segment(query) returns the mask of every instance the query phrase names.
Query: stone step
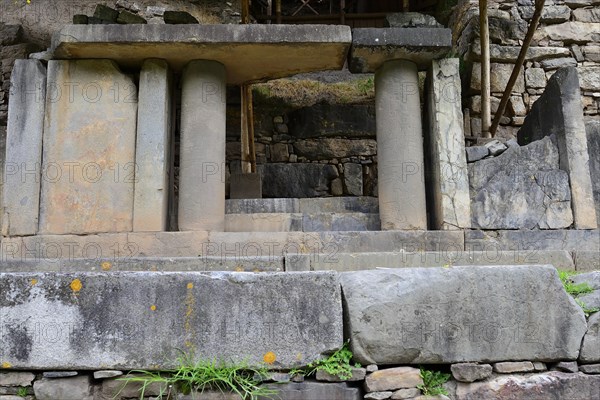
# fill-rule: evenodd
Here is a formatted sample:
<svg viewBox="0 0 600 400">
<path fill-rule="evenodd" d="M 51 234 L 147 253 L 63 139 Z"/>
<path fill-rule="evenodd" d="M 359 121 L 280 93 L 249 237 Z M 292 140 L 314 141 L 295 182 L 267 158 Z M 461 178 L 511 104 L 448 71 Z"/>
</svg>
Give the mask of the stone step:
<svg viewBox="0 0 600 400">
<path fill-rule="evenodd" d="M 322 212 L 313 214 L 291 213 L 263 213 L 241 214 L 226 214 L 225 219 L 225 230 L 228 232 L 303 232 L 342 231 L 375 231 L 380 230 L 379 214 L 372 213 L 348 212 L 339 213 L 329 212 Z"/>
<path fill-rule="evenodd" d="M 464 233 L 459 231 L 416 231 L 357 231 L 335 232 L 209 232 L 203 231 L 167 232 L 112 233 L 92 235 L 45 235 L 3 238 L 0 248 L 0 270 L 4 261 L 50 260 L 58 263 L 77 258 L 94 260 L 145 257 L 239 257 L 281 257 L 289 253 L 314 253 L 333 254 L 355 252 L 436 251 L 464 250 Z"/>
<path fill-rule="evenodd" d="M 285 259 L 285 270 L 290 272 L 297 271 L 319 271 L 332 270 L 342 272 L 363 270 L 420 267 L 443 267 L 481 265 L 551 265 L 558 269 L 569 270 L 587 271 L 599 268 L 591 260 L 600 260 L 600 251 L 592 252 L 571 252 L 564 250 L 525 250 L 513 251 L 509 250 L 485 251 L 455 251 L 451 250 L 439 252 L 361 252 L 326 254 L 286 254 Z"/>
<path fill-rule="evenodd" d="M 343 213 L 346 212 L 379 213 L 379 208 L 378 199 L 374 197 L 362 196 L 358 197 L 340 197 L 318 198 L 275 198 L 253 199 L 232 199 L 226 200 L 226 214 L 275 213 L 292 213 L 313 214 L 327 212 Z"/>
</svg>

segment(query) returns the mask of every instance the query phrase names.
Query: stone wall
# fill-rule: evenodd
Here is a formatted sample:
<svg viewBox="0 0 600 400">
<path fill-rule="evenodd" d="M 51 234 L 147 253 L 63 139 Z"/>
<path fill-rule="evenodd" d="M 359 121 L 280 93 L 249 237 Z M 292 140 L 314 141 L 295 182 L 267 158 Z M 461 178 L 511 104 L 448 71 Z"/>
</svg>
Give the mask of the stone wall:
<svg viewBox="0 0 600 400">
<path fill-rule="evenodd" d="M 0 399 L 9 400 L 18 393 L 41 400 L 98 400 L 139 398 L 141 383 L 125 384 L 122 377 L 133 369 L 165 370 L 179 366 L 174 357 L 182 351 L 203 359 L 218 358 L 236 363 L 244 361 L 271 371 L 260 379 L 277 391 L 281 400 L 332 399 L 432 399 L 422 396 L 423 379 L 418 367 L 449 373 L 450 380 L 443 385 L 448 395 L 437 400 L 497 399 L 534 400 L 552 398 L 585 400 L 598 398 L 600 388 L 599 313 L 586 317 L 577 302 L 565 292 L 553 266 L 534 265 L 526 266 L 406 268 L 345 272 L 310 272 L 258 274 L 222 272 L 137 272 L 3 273 L 0 282 L 7 296 L 0 300 L 2 347 L 0 354 Z M 321 358 L 341 347 L 347 339 L 356 365 L 347 380 L 321 371 L 307 378 L 289 370 Z M 586 283 L 595 290 L 585 298 L 586 306 L 598 305 L 600 274 L 593 272 L 573 277 L 573 283 Z M 143 395 L 158 396 L 161 384 L 152 384 Z M 169 387 L 171 398 L 190 399 L 181 394 L 175 396 L 176 387 Z M 232 394 L 217 399 L 240 399 Z"/>
<path fill-rule="evenodd" d="M 583 112 L 587 118 L 599 116 L 600 88 L 600 18 L 598 0 L 548 0 L 545 5 L 540 24 L 529 49 L 525 64 L 517 80 L 506 111 L 496 134 L 500 138 L 514 138 L 525 117 L 541 94 L 550 76 L 560 67 L 572 66 L 577 68 L 581 88 Z M 533 14 L 533 0 L 494 0 L 489 2 L 489 9 L 491 73 L 492 113 L 496 111 L 517 57 L 530 20 Z M 460 0 L 450 19 L 454 42 L 462 63 L 462 74 L 464 89 L 463 105 L 465 113 L 466 136 L 479 137 L 481 133 L 480 63 L 480 54 L 478 14 L 478 2 L 473 0 Z"/>
<path fill-rule="evenodd" d="M 373 104 L 334 104 L 322 103 L 298 108 L 276 107 L 256 101 L 255 106 L 255 145 L 258 171 L 263 174 L 263 197 L 297 197 L 356 196 L 377 196 L 377 150 L 375 136 L 375 112 Z M 241 148 L 239 130 L 239 104 L 232 103 L 228 105 L 227 135 L 227 159 L 229 171 L 233 173 L 241 173 L 240 158 Z"/>
</svg>

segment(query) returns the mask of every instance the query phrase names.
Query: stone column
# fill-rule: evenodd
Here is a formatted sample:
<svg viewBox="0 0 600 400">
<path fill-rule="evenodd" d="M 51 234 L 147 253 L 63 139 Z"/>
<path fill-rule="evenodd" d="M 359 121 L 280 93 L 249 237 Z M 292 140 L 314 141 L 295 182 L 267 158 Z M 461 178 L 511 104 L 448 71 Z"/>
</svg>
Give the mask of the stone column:
<svg viewBox="0 0 600 400">
<path fill-rule="evenodd" d="M 139 89 L 136 147 L 136 177 L 134 199 L 133 231 L 165 231 L 167 227 L 170 157 L 171 117 L 171 75 L 167 61 L 158 59 L 144 60 L 140 74 Z"/>
<path fill-rule="evenodd" d="M 195 60 L 188 63 L 183 72 L 182 81 L 181 132 L 178 223 L 180 231 L 197 231 L 201 230 L 224 231 L 225 209 L 225 157 L 226 125 L 226 71 L 223 65 L 215 61 Z"/>
<path fill-rule="evenodd" d="M 391 60 L 384 63 L 375 73 L 378 164 L 378 190 L 382 230 L 427 229 L 424 173 L 423 169 L 424 161 L 421 114 L 420 106 L 417 67 L 415 63 L 403 60 Z"/>
</svg>

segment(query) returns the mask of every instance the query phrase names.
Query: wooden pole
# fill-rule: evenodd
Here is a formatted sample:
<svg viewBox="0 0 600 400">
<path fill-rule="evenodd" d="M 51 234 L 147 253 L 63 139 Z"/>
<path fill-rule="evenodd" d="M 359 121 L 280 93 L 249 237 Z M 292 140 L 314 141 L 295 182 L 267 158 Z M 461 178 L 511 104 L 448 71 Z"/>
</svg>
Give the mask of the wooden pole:
<svg viewBox="0 0 600 400">
<path fill-rule="evenodd" d="M 340 24 L 344 25 L 345 23 L 345 0 L 340 0 Z"/>
<path fill-rule="evenodd" d="M 491 137 L 494 137 L 501 118 L 504 113 L 512 91 L 525 60 L 527 52 L 541 18 L 542 11 L 545 4 L 545 0 L 535 0 L 535 8 L 533 16 L 529 24 L 528 30 L 516 62 L 504 92 L 502 98 L 490 129 Z"/>
<path fill-rule="evenodd" d="M 240 88 L 241 102 L 241 117 L 240 121 L 241 131 L 241 165 L 242 173 L 246 174 L 251 172 L 250 151 L 249 141 L 248 124 L 248 112 L 247 85 L 243 83 Z"/>
<path fill-rule="evenodd" d="M 275 0 L 275 4 L 276 22 L 277 24 L 281 24 L 282 20 L 282 18 L 281 11 L 282 13 L 281 4 L 281 0 Z"/>
<path fill-rule="evenodd" d="M 249 5 L 250 0 L 242 0 L 241 7 L 241 23 L 243 24 L 247 24 L 250 22 L 250 18 Z"/>
<path fill-rule="evenodd" d="M 247 122 L 248 144 L 248 148 L 250 167 L 250 172 L 255 174 L 256 170 L 256 155 L 255 151 L 254 130 L 253 105 L 252 85 L 245 85 L 246 89 L 247 113 Z"/>
<path fill-rule="evenodd" d="M 481 62 L 481 105 L 482 137 L 487 138 L 491 137 L 490 133 L 491 117 L 491 106 L 490 95 L 491 89 L 490 78 L 489 31 L 487 5 L 487 0 L 479 0 L 480 30 Z"/>
<path fill-rule="evenodd" d="M 271 17 L 272 15 L 272 0 L 267 0 L 267 16 Z M 270 19 L 265 23 L 270 24 L 271 24 L 271 19 Z"/>
</svg>

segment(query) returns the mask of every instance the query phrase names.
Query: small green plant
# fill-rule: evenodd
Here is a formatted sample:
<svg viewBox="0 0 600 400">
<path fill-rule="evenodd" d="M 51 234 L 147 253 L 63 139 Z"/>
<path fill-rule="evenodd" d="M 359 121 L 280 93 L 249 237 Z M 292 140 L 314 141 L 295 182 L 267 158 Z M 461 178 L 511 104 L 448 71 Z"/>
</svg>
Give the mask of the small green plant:
<svg viewBox="0 0 600 400">
<path fill-rule="evenodd" d="M 25 387 L 19 387 L 17 390 L 16 395 L 20 397 L 26 397 L 28 394 L 28 389 Z"/>
<path fill-rule="evenodd" d="M 600 308 L 596 307 L 588 307 L 581 299 L 577 298 L 576 297 L 575 301 L 582 309 L 586 318 L 588 318 L 592 313 L 599 312 Z"/>
<path fill-rule="evenodd" d="M 351 362 L 353 355 L 352 351 L 348 347 L 349 342 L 345 342 L 342 347 L 327 358 L 313 362 L 307 366 L 307 372 L 302 375 L 310 376 L 320 370 L 324 371 L 329 374 L 336 376 L 343 380 L 346 380 L 352 378 L 352 367 L 360 368 L 360 364 L 356 363 L 352 366 Z M 292 375 L 297 374 L 303 374 L 298 370 L 294 370 Z"/>
<path fill-rule="evenodd" d="M 559 277 L 567 293 L 574 297 L 581 296 L 579 295 L 590 293 L 594 290 L 592 288 L 589 284 L 585 283 L 576 284 L 572 281 L 571 277 L 577 273 L 562 270 L 558 270 Z"/>
<path fill-rule="evenodd" d="M 175 387 L 184 394 L 202 393 L 207 390 L 237 393 L 243 400 L 254 400 L 260 397 L 272 398 L 278 392 L 261 385 L 261 377 L 266 376 L 268 371 L 266 367 L 257 368 L 249 366 L 246 362 L 240 363 L 228 363 L 215 360 L 209 361 L 205 360 L 193 361 L 193 357 L 185 355 L 178 359 L 179 366 L 177 369 L 160 372 L 144 371 L 132 371 L 122 379 L 127 384 L 135 382 L 140 383 L 140 399 L 144 398 L 145 392 L 151 384 L 160 384 L 160 392 L 159 399 L 163 399 L 163 395 L 169 397 L 171 388 Z"/>
<path fill-rule="evenodd" d="M 447 382 L 450 378 L 450 374 L 439 372 L 441 371 L 433 371 L 427 370 L 421 367 L 420 370 L 420 374 L 424 384 L 420 384 L 416 387 L 421 390 L 424 395 L 429 395 L 433 396 L 438 395 L 446 395 L 448 394 L 447 390 L 442 385 Z"/>
</svg>

